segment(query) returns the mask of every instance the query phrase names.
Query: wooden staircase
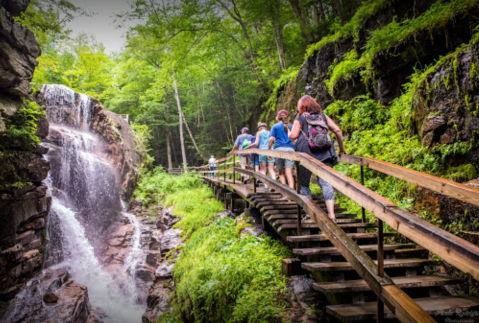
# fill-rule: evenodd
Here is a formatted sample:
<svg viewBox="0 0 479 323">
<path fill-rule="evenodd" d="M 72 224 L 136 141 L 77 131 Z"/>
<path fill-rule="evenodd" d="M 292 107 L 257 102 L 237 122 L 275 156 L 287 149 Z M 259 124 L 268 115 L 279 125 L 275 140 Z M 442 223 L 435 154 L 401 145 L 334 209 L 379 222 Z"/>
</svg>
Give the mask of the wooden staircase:
<svg viewBox="0 0 479 323">
<path fill-rule="evenodd" d="M 274 230 L 292 249 L 295 259 L 287 259 L 287 263 L 295 265 L 294 274 L 309 274 L 316 282 L 312 287 L 323 294 L 330 304 L 326 309 L 332 321 L 351 322 L 373 322 L 377 320 L 377 298 L 368 284 L 358 274 L 350 263 L 345 260 L 341 253 L 319 229 L 314 220 L 305 217 L 305 212 L 300 209 L 303 219 L 301 223 L 303 235 L 297 235 L 298 204 L 289 201 L 278 193 L 253 193 L 248 197 L 253 207 L 261 212 L 264 228 Z M 398 287 L 402 289 L 428 313 L 439 322 L 479 322 L 479 299 L 469 297 L 451 296 L 441 287 L 449 285 L 462 284 L 465 280 L 446 276 L 423 274 L 425 266 L 435 264 L 434 260 L 428 259 L 429 251 L 413 243 L 400 243 L 399 240 L 408 240 L 397 233 L 383 233 L 387 241 L 383 246 L 384 258 L 384 269 Z M 338 224 L 357 245 L 377 263 L 378 242 L 377 223 L 363 223 L 356 214 L 348 213 L 346 209 L 336 204 L 335 209 Z M 384 319 L 392 322 L 397 321 L 395 315 L 386 307 L 384 313 Z M 318 197 L 313 197 L 314 203 L 325 209 L 325 203 Z M 477 311 L 476 317 L 466 319 L 461 313 L 471 313 Z"/>
</svg>

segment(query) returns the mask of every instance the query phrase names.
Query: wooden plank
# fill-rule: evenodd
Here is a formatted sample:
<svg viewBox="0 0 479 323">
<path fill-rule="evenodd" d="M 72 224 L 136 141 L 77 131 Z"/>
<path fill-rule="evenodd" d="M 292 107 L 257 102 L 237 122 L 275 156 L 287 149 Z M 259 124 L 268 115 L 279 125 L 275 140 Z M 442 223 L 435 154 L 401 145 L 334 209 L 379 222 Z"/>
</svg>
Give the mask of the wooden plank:
<svg viewBox="0 0 479 323">
<path fill-rule="evenodd" d="M 288 236 L 286 240 L 289 242 L 316 242 L 327 241 L 330 239 L 324 234 L 316 234 L 316 235 L 294 236 Z M 360 239 L 368 239 L 377 238 L 378 234 L 376 233 L 349 233 L 347 234 L 351 239 L 355 240 Z M 384 236 L 396 236 L 399 234 L 395 233 L 384 233 Z"/>
<path fill-rule="evenodd" d="M 432 275 L 426 276 L 421 275 L 417 276 L 406 276 L 392 277 L 392 279 L 396 285 L 402 289 L 411 288 L 423 288 L 459 284 L 464 283 L 463 279 L 446 276 Z M 324 293 L 344 293 L 363 292 L 372 291 L 365 281 L 361 279 L 362 280 L 350 280 L 339 282 L 313 283 L 313 288 L 318 291 Z"/>
<path fill-rule="evenodd" d="M 265 216 L 275 215 L 286 214 L 297 214 L 297 210 L 296 209 L 292 209 L 286 210 L 276 209 L 278 210 L 269 210 L 265 212 L 263 212 Z M 302 214 L 306 214 L 307 213 L 303 210 L 301 210 Z"/>
<path fill-rule="evenodd" d="M 479 206 L 479 189 L 431 175 L 413 170 L 400 166 L 372 158 L 366 157 L 361 157 L 342 155 L 339 161 L 366 166 L 372 169 L 380 172 L 409 182 L 429 189 L 438 193 L 446 195 L 453 198 Z"/>
<path fill-rule="evenodd" d="M 350 263 L 346 262 L 302 262 L 302 268 L 311 272 L 317 272 L 340 271 L 353 271 L 354 269 Z M 434 264 L 436 261 L 425 259 L 419 259 L 414 258 L 410 259 L 384 259 L 384 268 L 409 268 L 420 267 L 425 265 Z M 374 261 L 376 264 L 377 262 L 375 259 Z"/>
<path fill-rule="evenodd" d="M 266 218 L 268 221 L 272 221 L 276 219 L 296 219 L 297 217 L 296 211 L 295 213 L 291 212 L 291 214 L 284 213 L 280 214 L 277 214 L 266 216 Z M 360 219 L 356 219 L 357 215 L 358 214 L 348 214 L 338 213 L 340 214 L 336 214 L 336 218 L 339 219 L 344 219 L 348 218 L 361 221 Z M 304 210 L 301 214 L 305 214 Z"/>
<path fill-rule="evenodd" d="M 338 224 L 336 225 L 342 229 L 361 228 L 370 228 L 377 227 L 377 223 L 347 223 L 345 224 Z M 291 230 L 295 229 L 297 225 L 288 224 L 284 224 L 282 225 L 281 225 L 278 231 Z M 308 228 L 318 228 L 317 224 L 309 223 L 305 223 L 301 225 L 303 226 L 301 227 Z"/>
<path fill-rule="evenodd" d="M 418 298 L 414 300 L 424 311 L 433 316 L 439 316 L 444 313 L 451 313 L 451 322 L 455 321 L 453 314 L 458 314 L 465 313 L 466 315 L 462 316 L 465 321 L 472 316 L 468 317 L 466 312 L 470 312 L 479 309 L 479 303 L 477 299 L 472 297 L 463 297 L 441 296 L 442 297 L 426 298 Z M 368 303 L 354 304 L 332 305 L 326 307 L 327 313 L 335 317 L 340 320 L 349 322 L 360 321 L 375 322 L 377 318 L 376 312 L 377 306 L 377 302 L 366 302 Z M 389 309 L 385 309 L 385 319 L 392 319 L 396 317 Z M 416 322 L 436 322 L 433 320 L 428 320 L 426 316 Z M 474 318 L 469 322 L 475 322 Z"/>
<path fill-rule="evenodd" d="M 323 247 L 319 248 L 299 248 L 291 250 L 294 254 L 305 256 L 322 255 L 327 254 L 336 255 L 340 254 L 336 247 Z M 413 244 L 384 244 L 384 251 L 392 251 L 398 249 L 405 248 L 413 246 Z M 368 252 L 378 251 L 378 245 L 376 244 L 374 245 L 361 245 L 359 246 L 363 251 Z"/>
<path fill-rule="evenodd" d="M 337 219 L 337 224 L 357 223 L 361 223 L 361 219 Z M 294 224 L 298 223 L 294 220 L 286 219 L 273 219 L 275 224 Z M 314 220 L 302 220 L 302 223 L 305 224 L 315 224 Z"/>
</svg>

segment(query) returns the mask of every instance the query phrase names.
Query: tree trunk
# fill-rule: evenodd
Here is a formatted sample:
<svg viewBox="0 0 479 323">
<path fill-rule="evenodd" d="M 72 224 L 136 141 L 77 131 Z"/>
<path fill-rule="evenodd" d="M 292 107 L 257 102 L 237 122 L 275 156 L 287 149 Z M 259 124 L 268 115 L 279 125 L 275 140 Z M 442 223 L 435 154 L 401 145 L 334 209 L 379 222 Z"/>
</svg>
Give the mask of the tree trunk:
<svg viewBox="0 0 479 323">
<path fill-rule="evenodd" d="M 342 24 L 344 19 L 342 10 L 341 5 L 341 1 L 339 0 L 333 0 L 333 4 L 334 3 L 337 14 L 340 19 L 341 23 L 342 21 Z"/>
<path fill-rule="evenodd" d="M 170 140 L 171 135 L 169 127 L 167 126 L 165 130 L 166 137 L 167 151 L 167 159 L 168 169 L 174 168 L 172 166 L 172 154 Z"/>
<path fill-rule="evenodd" d="M 318 27 L 319 26 L 320 16 L 318 9 L 318 8 L 317 4 L 314 4 L 313 7 L 313 16 L 314 26 Z"/>
<path fill-rule="evenodd" d="M 312 40 L 311 33 L 311 28 L 309 22 L 309 18 L 307 17 L 303 17 L 302 11 L 299 2 L 299 0 L 289 0 L 296 17 L 299 21 L 302 32 L 303 35 L 307 43 L 311 43 L 313 39 Z"/>
<path fill-rule="evenodd" d="M 182 156 L 183 163 L 183 167 L 186 167 L 187 163 L 185 145 L 183 131 L 183 124 L 182 126 L 183 120 L 183 116 L 180 99 L 179 100 L 179 95 L 177 86 L 177 82 L 175 76 L 175 72 L 173 71 L 172 75 L 174 86 L 174 94 L 177 105 L 178 112 L 179 118 L 179 128 L 180 140 Z"/>
<path fill-rule="evenodd" d="M 189 135 L 192 141 L 195 148 L 198 153 L 202 158 L 206 159 L 205 157 L 200 150 L 197 144 L 189 127 L 186 119 L 183 113 L 182 115 L 183 121 L 185 125 Z"/>
<path fill-rule="evenodd" d="M 271 2 L 268 0 L 266 2 L 269 15 L 272 26 L 279 59 L 280 68 L 282 71 L 286 69 L 286 65 L 284 55 L 284 46 L 282 34 L 283 26 L 280 20 L 280 14 L 279 10 L 280 6 L 280 2 L 277 0 Z"/>
<path fill-rule="evenodd" d="M 320 15 L 320 18 L 323 20 L 327 19 L 326 18 L 322 2 L 321 0 L 318 3 L 318 7 Z"/>
</svg>

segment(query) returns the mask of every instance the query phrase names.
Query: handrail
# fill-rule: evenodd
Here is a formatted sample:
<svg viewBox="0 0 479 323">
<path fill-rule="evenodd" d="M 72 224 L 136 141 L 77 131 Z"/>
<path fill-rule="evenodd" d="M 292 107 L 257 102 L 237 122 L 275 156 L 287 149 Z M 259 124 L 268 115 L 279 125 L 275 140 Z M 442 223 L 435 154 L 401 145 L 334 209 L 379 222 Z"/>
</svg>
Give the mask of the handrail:
<svg viewBox="0 0 479 323">
<path fill-rule="evenodd" d="M 339 161 L 368 167 L 369 168 L 380 172 L 418 185 L 439 193 L 474 205 L 479 206 L 479 189 L 431 175 L 423 173 L 400 166 L 372 158 L 347 155 L 342 155 Z"/>
</svg>

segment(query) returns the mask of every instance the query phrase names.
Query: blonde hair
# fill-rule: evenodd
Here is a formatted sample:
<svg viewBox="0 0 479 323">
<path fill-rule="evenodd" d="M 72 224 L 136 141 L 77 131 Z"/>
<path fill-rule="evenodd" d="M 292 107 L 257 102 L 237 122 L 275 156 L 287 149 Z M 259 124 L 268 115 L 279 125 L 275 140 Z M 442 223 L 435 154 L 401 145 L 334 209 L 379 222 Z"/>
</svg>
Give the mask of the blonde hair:
<svg viewBox="0 0 479 323">
<path fill-rule="evenodd" d="M 257 127 L 258 125 L 258 130 L 262 127 L 263 127 L 267 128 L 267 124 L 263 122 L 258 122 Z"/>
<path fill-rule="evenodd" d="M 277 114 L 276 120 L 279 122 L 283 122 L 284 126 L 284 130 L 287 132 L 289 128 L 289 124 L 290 120 L 288 115 L 282 114 L 278 115 Z"/>
</svg>

